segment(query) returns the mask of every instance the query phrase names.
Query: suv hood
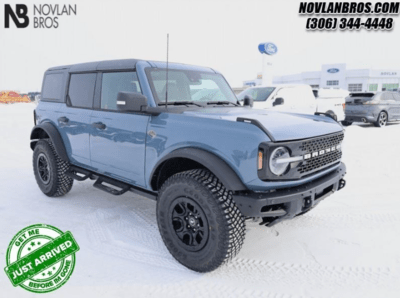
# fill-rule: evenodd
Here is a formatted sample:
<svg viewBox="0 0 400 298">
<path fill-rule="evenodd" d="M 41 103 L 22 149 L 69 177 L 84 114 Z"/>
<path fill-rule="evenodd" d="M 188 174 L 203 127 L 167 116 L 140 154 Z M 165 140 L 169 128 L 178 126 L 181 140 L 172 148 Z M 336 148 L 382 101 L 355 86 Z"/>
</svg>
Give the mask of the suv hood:
<svg viewBox="0 0 400 298">
<path fill-rule="evenodd" d="M 237 121 L 237 118 L 243 118 L 251 120 L 257 120 L 270 135 L 277 141 L 284 141 L 304 139 L 339 132 L 343 130 L 342 126 L 332 119 L 325 116 L 319 116 L 281 112 L 266 110 L 260 110 L 242 107 L 233 107 L 231 108 L 225 107 L 208 108 L 192 110 L 183 112 L 184 115 L 226 120 L 229 121 Z M 248 125 L 254 125 L 249 123 Z"/>
</svg>

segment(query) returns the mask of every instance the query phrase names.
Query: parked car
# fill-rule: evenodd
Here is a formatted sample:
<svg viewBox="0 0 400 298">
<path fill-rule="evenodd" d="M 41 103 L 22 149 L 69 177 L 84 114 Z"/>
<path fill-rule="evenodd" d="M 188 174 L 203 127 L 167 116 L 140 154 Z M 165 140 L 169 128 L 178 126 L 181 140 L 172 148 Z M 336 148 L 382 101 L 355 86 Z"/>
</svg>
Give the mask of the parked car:
<svg viewBox="0 0 400 298">
<path fill-rule="evenodd" d="M 317 112 L 325 113 L 331 115 L 338 121 L 345 121 L 345 98 L 349 96 L 349 92 L 347 90 L 339 89 L 317 89 L 312 91 L 317 99 Z"/>
<path fill-rule="evenodd" d="M 341 123 L 346 126 L 350 125 L 355 122 L 373 123 L 375 126 L 380 127 L 386 126 L 387 122 L 400 120 L 400 95 L 398 92 L 382 91 L 384 92 L 370 93 L 367 92 L 363 93 L 351 93 L 347 99 L 346 97 L 345 120 Z"/>
<path fill-rule="evenodd" d="M 35 101 L 40 94 L 40 92 L 29 92 L 28 94 L 28 98 L 29 97 L 31 101 Z"/>
<path fill-rule="evenodd" d="M 272 109 L 278 111 L 280 111 L 303 114 L 309 114 L 313 115 L 317 110 L 317 103 L 311 87 L 309 85 L 291 84 L 278 84 L 280 85 L 260 86 L 251 87 L 245 90 L 238 95 L 239 101 L 243 101 L 245 96 L 248 95 L 252 97 L 254 101 L 254 108 L 263 109 Z"/>
<path fill-rule="evenodd" d="M 95 179 L 94 187 L 114 195 L 120 195 L 130 191 L 157 201 L 156 212 L 159 230 L 166 246 L 175 259 L 186 267 L 199 272 L 212 271 L 235 256 L 241 248 L 245 237 L 245 219 L 259 218 L 262 225 L 271 226 L 309 211 L 327 197 L 345 186 L 346 167 L 341 161 L 342 154 L 341 145 L 344 135 L 343 127 L 332 119 L 322 116 L 269 112 L 240 106 L 232 90 L 222 75 L 210 68 L 169 63 L 168 82 L 166 78 L 166 63 L 130 59 L 89 63 L 49 68 L 44 75 L 41 100 L 34 113 L 35 125 L 30 135 L 35 179 L 42 192 L 49 197 L 57 197 L 67 194 L 71 189 L 75 180 Z M 192 93 L 191 89 L 202 89 Z"/>
</svg>

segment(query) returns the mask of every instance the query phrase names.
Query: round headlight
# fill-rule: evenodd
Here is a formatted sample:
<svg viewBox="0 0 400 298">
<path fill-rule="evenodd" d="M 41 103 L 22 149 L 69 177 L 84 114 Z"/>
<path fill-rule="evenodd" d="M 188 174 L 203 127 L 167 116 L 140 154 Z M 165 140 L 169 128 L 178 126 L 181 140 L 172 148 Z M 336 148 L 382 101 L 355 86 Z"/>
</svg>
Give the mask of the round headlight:
<svg viewBox="0 0 400 298">
<path fill-rule="evenodd" d="M 278 147 L 271 153 L 269 164 L 271 172 L 275 175 L 279 176 L 285 173 L 290 163 L 288 162 L 284 162 L 283 159 L 290 158 L 290 156 L 289 152 L 286 148 L 282 147 Z"/>
</svg>

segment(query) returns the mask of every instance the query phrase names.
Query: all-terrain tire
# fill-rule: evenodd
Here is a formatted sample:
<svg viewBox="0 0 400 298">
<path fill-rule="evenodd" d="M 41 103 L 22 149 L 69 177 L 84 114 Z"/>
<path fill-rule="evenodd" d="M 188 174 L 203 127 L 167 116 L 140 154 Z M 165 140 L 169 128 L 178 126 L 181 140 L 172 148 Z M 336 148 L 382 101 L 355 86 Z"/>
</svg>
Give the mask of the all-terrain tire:
<svg viewBox="0 0 400 298">
<path fill-rule="evenodd" d="M 388 114 L 386 112 L 382 111 L 379 114 L 376 122 L 374 122 L 374 125 L 377 127 L 383 127 L 387 125 L 388 119 Z"/>
<path fill-rule="evenodd" d="M 245 223 L 244 218 L 232 198 L 232 192 L 227 190 L 221 182 L 211 173 L 207 170 L 201 169 L 195 169 L 175 174 L 164 183 L 159 193 L 157 204 L 157 218 L 159 230 L 163 240 L 169 251 L 176 260 L 188 268 L 198 272 L 209 272 L 214 270 L 237 255 L 243 244 L 245 236 Z M 198 245 L 191 245 L 189 240 L 185 242 L 185 232 L 177 232 L 180 230 L 179 223 L 184 222 L 184 228 L 190 230 L 189 220 L 185 222 L 184 216 L 188 210 L 191 216 L 198 215 L 196 218 L 198 223 L 202 222 L 206 227 L 201 240 Z M 178 208 L 183 216 L 177 220 L 175 216 L 179 216 Z M 193 239 L 188 236 L 186 239 Z"/>
<path fill-rule="evenodd" d="M 36 181 L 39 187 L 44 194 L 50 197 L 59 197 L 68 193 L 71 189 L 73 185 L 73 179 L 65 175 L 65 173 L 69 168 L 69 163 L 61 159 L 57 154 L 53 145 L 49 139 L 40 139 L 36 145 L 33 154 L 33 169 Z"/>
</svg>

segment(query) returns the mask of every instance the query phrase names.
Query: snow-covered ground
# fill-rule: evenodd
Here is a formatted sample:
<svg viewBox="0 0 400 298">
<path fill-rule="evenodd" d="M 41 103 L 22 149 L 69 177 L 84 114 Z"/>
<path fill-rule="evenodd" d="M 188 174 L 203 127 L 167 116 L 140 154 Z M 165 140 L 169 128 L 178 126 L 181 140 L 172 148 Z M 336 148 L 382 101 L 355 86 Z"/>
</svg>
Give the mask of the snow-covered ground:
<svg viewBox="0 0 400 298">
<path fill-rule="evenodd" d="M 400 297 L 400 124 L 391 124 L 384 128 L 377 128 L 370 125 L 354 125 L 346 128 L 344 160 L 348 170 L 346 187 L 323 202 L 314 210 L 303 216 L 268 228 L 249 222 L 245 244 L 238 257 L 228 264 L 209 274 L 195 273 L 179 265 L 167 251 L 158 232 L 155 215 L 155 202 L 127 193 L 119 198 L 100 191 L 92 187 L 93 181 L 77 182 L 67 196 L 55 199 L 44 196 L 37 186 L 33 175 L 31 162 L 32 152 L 29 146 L 29 136 L 33 123 L 33 104 L 0 105 L 0 267 L 5 268 L 5 252 L 13 236 L 21 229 L 31 224 L 46 223 L 72 233 L 80 246 L 73 275 L 67 283 L 55 292 L 43 295 L 51 297 L 236 297 Z M 26 297 L 36 296 L 20 288 L 14 288 L 4 273 L 0 273 L 0 297 Z"/>
</svg>

